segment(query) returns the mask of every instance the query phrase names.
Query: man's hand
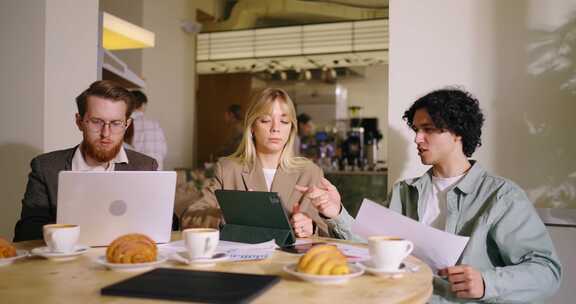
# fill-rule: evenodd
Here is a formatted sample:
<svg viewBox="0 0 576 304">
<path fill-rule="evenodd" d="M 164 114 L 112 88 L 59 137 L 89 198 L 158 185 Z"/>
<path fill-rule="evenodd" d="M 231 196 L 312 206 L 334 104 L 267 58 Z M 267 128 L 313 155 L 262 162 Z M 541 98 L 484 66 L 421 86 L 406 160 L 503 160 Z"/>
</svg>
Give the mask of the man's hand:
<svg viewBox="0 0 576 304">
<path fill-rule="evenodd" d="M 300 204 L 296 203 L 293 208 L 293 212 L 291 218 L 291 223 L 295 233 L 297 237 L 301 238 L 304 237 L 309 237 L 313 235 L 314 231 L 313 223 L 312 219 L 305 214 L 299 211 L 299 205 Z"/>
<path fill-rule="evenodd" d="M 440 275 L 447 278 L 451 285 L 451 290 L 455 293 L 458 298 L 467 298 L 476 299 L 484 297 L 484 282 L 481 273 L 469 265 L 458 265 L 456 266 L 448 267 L 439 271 Z"/>
<path fill-rule="evenodd" d="M 322 178 L 319 186 L 317 188 L 316 186 L 308 187 L 297 185 L 295 187 L 296 190 L 302 192 L 304 196 L 308 198 L 316 209 L 324 216 L 328 218 L 333 218 L 337 217 L 340 213 L 342 207 L 341 203 L 341 199 L 340 195 L 335 187 L 326 179 Z"/>
</svg>

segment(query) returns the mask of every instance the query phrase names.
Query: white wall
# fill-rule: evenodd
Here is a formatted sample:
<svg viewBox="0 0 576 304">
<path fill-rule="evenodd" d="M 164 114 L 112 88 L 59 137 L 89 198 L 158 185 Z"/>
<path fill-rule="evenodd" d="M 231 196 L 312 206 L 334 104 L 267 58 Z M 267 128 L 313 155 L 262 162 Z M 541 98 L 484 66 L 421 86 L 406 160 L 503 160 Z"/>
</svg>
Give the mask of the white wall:
<svg viewBox="0 0 576 304">
<path fill-rule="evenodd" d="M 193 138 L 195 122 L 195 87 L 196 83 L 195 70 L 195 35 L 186 33 L 180 29 L 180 20 L 195 20 L 195 10 L 194 1 L 186 0 L 163 1 L 145 0 L 143 10 L 143 26 L 156 33 L 156 47 L 143 50 L 143 75 L 147 85 L 146 92 L 149 98 L 149 103 L 147 109 L 147 115 L 159 120 L 166 134 L 168 145 L 168 153 L 164 168 L 170 169 L 180 167 L 192 167 L 194 158 Z"/>
<path fill-rule="evenodd" d="M 0 103 L 0 169 L 0 192 L 3 198 L 0 207 L 0 237 L 12 239 L 14 225 L 19 215 L 20 203 L 25 187 L 29 161 L 35 155 L 42 152 L 43 148 L 44 70 L 43 46 L 44 38 L 44 21 L 45 9 L 44 5 L 38 5 L 36 1 L 0 1 L 0 26 L 4 29 L 12 29 L 0 31 L 0 41 L 8 41 L 12 43 L 3 43 L 1 50 L 0 62 L 2 77 L 0 83 L 0 89 L 2 96 Z M 27 27 L 19 26 L 26 23 Z"/>
<path fill-rule="evenodd" d="M 1 72 L 0 90 L 3 96 L 0 102 L 0 170 L 0 192 L 2 196 L 0 207 L 0 237 L 12 239 L 14 225 L 19 216 L 21 201 L 25 189 L 30 160 L 38 154 L 51 150 L 70 146 L 79 143 L 80 137 L 73 121 L 75 110 L 74 97 L 96 79 L 96 65 L 97 1 L 52 0 L 44 1 L 22 0 L 24 1 L 0 1 L 0 40 L 2 44 L 0 60 Z"/>
<path fill-rule="evenodd" d="M 391 161 L 391 182 L 401 178 L 417 175 L 425 169 L 419 163 L 412 140 L 412 133 L 401 119 L 403 111 L 418 97 L 432 90 L 449 85 L 461 85 L 478 97 L 487 119 L 483 133 L 483 145 L 474 156 L 493 172 L 511 178 L 525 188 L 540 205 L 559 205 L 550 199 L 546 199 L 539 192 L 565 186 L 576 192 L 576 178 L 569 177 L 576 172 L 574 129 L 572 118 L 576 108 L 573 91 L 561 88 L 576 72 L 573 67 L 555 72 L 541 67 L 558 63 L 542 61 L 542 55 L 553 55 L 554 47 L 533 47 L 546 39 L 558 37 L 568 29 L 560 26 L 571 26 L 572 35 L 576 35 L 576 19 L 569 20 L 558 18 L 552 19 L 563 23 L 551 27 L 546 24 L 551 33 L 544 33 L 542 23 L 560 1 L 551 6 L 538 2 L 535 8 L 531 1 L 455 1 L 445 0 L 433 3 L 410 1 L 396 3 L 400 8 L 390 17 L 396 28 L 391 30 L 390 71 L 390 104 L 389 115 L 391 130 L 398 135 L 395 145 L 390 147 Z M 576 194 L 567 194 L 567 204 L 576 209 Z M 576 4 L 562 10 L 564 16 L 576 13 Z M 576 65 L 576 50 L 568 54 L 572 59 L 571 65 Z M 515 145 L 508 144 L 513 137 Z"/>
<path fill-rule="evenodd" d="M 401 119 L 403 113 L 416 98 L 430 91 L 449 85 L 462 85 L 478 98 L 487 118 L 483 132 L 483 145 L 474 156 L 491 172 L 511 178 L 527 190 L 533 190 L 543 186 L 551 187 L 569 181 L 568 175 L 576 170 L 573 115 L 576 111 L 576 103 L 570 90 L 560 90 L 561 86 L 574 74 L 573 68 L 556 72 L 544 69 L 535 75 L 529 72 L 544 50 L 534 49 L 534 43 L 552 37 L 534 24 L 543 24 L 553 10 L 568 16 L 575 16 L 574 4 L 564 1 L 544 2 L 540 1 L 454 0 L 423 1 L 411 0 L 390 0 L 390 48 L 389 139 L 389 182 L 422 174 L 427 169 L 420 164 L 413 142 L 413 134 Z M 572 228 L 554 228 L 552 235 L 565 265 L 574 272 L 575 259 L 571 252 L 564 252 L 566 244 L 574 244 L 575 236 Z M 576 292 L 571 288 L 575 283 L 569 275 L 558 295 L 552 300 L 556 303 L 572 303 Z M 570 28 L 547 27 L 558 35 Z"/>
<path fill-rule="evenodd" d="M 379 160 L 387 160 L 387 147 L 388 111 L 388 65 L 376 65 L 365 68 L 365 77 L 359 78 L 348 78 L 337 81 L 347 89 L 348 101 L 348 106 L 358 106 L 362 107 L 360 115 L 363 117 L 374 117 L 378 118 L 379 128 L 383 135 L 383 139 L 380 143 L 380 149 Z"/>
<path fill-rule="evenodd" d="M 492 42 L 486 37 L 491 31 L 491 16 L 487 15 L 488 1 L 459 1 L 444 0 L 433 3 L 418 1 L 396 1 L 391 3 L 390 26 L 389 89 L 389 109 L 388 113 L 389 125 L 389 183 L 408 177 L 418 176 L 427 169 L 420 164 L 413 141 L 413 133 L 401 118 L 405 110 L 420 96 L 432 90 L 449 85 L 463 85 L 483 101 L 482 106 L 485 110 L 493 98 L 494 85 L 488 75 L 492 75 Z M 489 153 L 478 153 L 477 157 L 486 165 L 491 166 Z M 486 146 L 490 146 L 489 132 L 485 132 L 483 139 Z M 484 53 L 479 55 L 478 40 L 482 41 Z"/>
<path fill-rule="evenodd" d="M 77 110 L 75 98 L 93 82 L 97 80 L 98 70 L 97 58 L 98 54 L 97 42 L 99 38 L 98 23 L 98 0 L 47 0 L 46 5 L 46 12 L 44 56 L 44 81 L 45 85 L 44 90 L 44 151 L 51 151 L 71 147 L 80 143 L 82 139 L 81 133 L 77 128 L 74 121 Z"/>
</svg>

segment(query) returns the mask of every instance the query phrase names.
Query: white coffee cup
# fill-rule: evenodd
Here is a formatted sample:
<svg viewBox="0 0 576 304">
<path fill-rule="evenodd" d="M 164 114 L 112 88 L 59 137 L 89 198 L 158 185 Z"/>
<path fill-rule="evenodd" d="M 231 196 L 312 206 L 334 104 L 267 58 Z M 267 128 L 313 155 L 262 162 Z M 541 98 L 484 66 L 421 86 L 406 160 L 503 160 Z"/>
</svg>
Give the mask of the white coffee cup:
<svg viewBox="0 0 576 304">
<path fill-rule="evenodd" d="M 69 253 L 74 251 L 79 238 L 80 232 L 80 226 L 76 225 L 66 224 L 51 224 L 43 226 L 43 236 L 45 241 L 51 252 L 60 253 Z"/>
<path fill-rule="evenodd" d="M 398 271 L 402 262 L 412 251 L 414 246 L 412 242 L 398 237 L 380 236 L 373 236 L 368 238 L 368 242 L 372 265 L 373 267 L 383 271 Z"/>
<path fill-rule="evenodd" d="M 192 228 L 188 229 L 185 229 L 182 234 L 188 254 L 189 259 L 193 260 L 195 259 L 208 258 L 212 258 L 216 249 L 219 239 L 219 230 L 215 229 L 207 228 Z"/>
</svg>

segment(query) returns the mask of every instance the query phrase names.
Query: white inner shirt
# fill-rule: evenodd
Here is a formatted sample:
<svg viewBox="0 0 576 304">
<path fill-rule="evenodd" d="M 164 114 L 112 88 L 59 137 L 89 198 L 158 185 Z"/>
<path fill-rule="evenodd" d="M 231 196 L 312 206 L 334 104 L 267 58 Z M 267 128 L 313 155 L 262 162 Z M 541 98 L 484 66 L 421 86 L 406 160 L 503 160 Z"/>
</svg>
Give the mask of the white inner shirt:
<svg viewBox="0 0 576 304">
<path fill-rule="evenodd" d="M 422 222 L 435 228 L 442 230 L 444 230 L 446 222 L 447 204 L 447 194 L 461 179 L 465 174 L 453 177 L 445 178 L 432 176 L 432 190 L 427 196 L 425 204 L 426 208 L 423 217 Z"/>
<path fill-rule="evenodd" d="M 268 191 L 271 191 L 271 187 L 276 171 L 276 169 L 271 169 L 263 168 L 263 172 L 265 179 L 267 185 Z"/>
<path fill-rule="evenodd" d="M 112 159 L 109 163 L 97 166 L 92 166 L 88 165 L 83 156 L 79 145 L 74 154 L 72 159 L 71 170 L 74 171 L 115 171 L 115 163 L 128 163 L 127 154 L 122 146 L 120 150 L 113 160 Z"/>
</svg>

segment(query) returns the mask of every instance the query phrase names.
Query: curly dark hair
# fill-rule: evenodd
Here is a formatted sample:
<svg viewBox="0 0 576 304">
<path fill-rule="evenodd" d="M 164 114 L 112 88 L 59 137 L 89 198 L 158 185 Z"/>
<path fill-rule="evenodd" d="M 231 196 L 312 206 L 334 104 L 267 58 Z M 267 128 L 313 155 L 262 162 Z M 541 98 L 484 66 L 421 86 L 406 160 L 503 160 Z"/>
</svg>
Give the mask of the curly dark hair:
<svg viewBox="0 0 576 304">
<path fill-rule="evenodd" d="M 471 157 L 477 147 L 481 146 L 481 135 L 484 118 L 477 99 L 473 95 L 466 91 L 456 88 L 448 88 L 434 91 L 416 100 L 412 106 L 404 113 L 403 118 L 407 123 L 409 127 L 413 128 L 413 121 L 415 113 L 418 109 L 426 109 L 432 120 L 436 128 L 449 131 L 461 137 L 463 146 L 463 152 L 467 157 Z"/>
</svg>

